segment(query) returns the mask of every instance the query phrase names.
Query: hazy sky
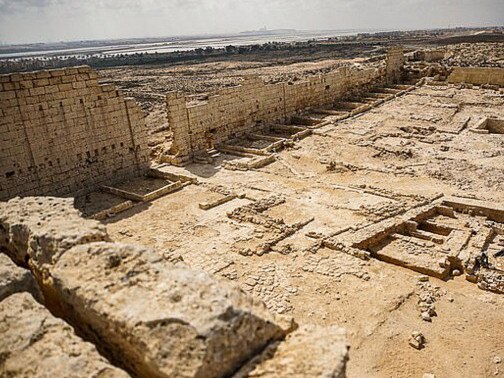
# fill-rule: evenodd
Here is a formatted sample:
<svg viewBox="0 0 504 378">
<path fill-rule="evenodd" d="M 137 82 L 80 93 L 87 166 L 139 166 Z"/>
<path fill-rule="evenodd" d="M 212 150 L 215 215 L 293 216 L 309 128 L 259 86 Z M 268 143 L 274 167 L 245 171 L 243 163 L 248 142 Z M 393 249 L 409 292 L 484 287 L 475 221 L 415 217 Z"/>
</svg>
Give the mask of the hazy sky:
<svg viewBox="0 0 504 378">
<path fill-rule="evenodd" d="M 132 37 L 165 36 L 210 33 L 225 33 L 256 29 L 266 26 L 270 29 L 278 28 L 313 29 L 358 29 L 365 28 L 388 29 L 407 29 L 458 26 L 504 25 L 504 0 L 0 0 L 0 42 L 17 43 Z"/>
</svg>

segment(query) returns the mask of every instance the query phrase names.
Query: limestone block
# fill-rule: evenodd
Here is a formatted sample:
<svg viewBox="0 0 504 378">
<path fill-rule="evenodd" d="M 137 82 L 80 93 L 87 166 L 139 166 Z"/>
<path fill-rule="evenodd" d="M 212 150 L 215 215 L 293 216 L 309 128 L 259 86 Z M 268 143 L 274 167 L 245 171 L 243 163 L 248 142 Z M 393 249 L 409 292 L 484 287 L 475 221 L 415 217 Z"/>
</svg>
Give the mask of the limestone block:
<svg viewBox="0 0 504 378">
<path fill-rule="evenodd" d="M 52 264 L 68 249 L 76 245 L 96 241 L 108 240 L 105 227 L 95 220 L 86 220 L 81 217 L 80 213 L 73 205 L 73 198 L 35 197 L 29 197 L 21 198 L 17 197 L 5 203 L 0 203 L 0 247 L 6 248 L 7 254 L 19 265 L 27 264 L 29 259 L 35 266 L 40 268 L 44 264 Z"/>
<path fill-rule="evenodd" d="M 39 304 L 27 293 L 15 294 L 0 302 L 0 356 L 2 356 L 0 366 L 0 377 L 47 377 L 86 378 L 90 377 L 111 378 L 125 378 L 130 376 L 125 372 L 111 365 L 100 355 L 92 344 L 84 341 L 76 336 L 71 326 L 51 315 L 49 311 Z"/>
<path fill-rule="evenodd" d="M 64 316 L 98 339 L 112 360 L 125 364 L 128 369 L 139 376 L 150 377 L 223 377 L 232 373 L 271 342 L 283 338 L 287 331 L 273 315 L 269 313 L 262 302 L 256 302 L 239 289 L 227 282 L 216 279 L 203 272 L 190 270 L 183 266 L 176 265 L 152 251 L 128 245 L 111 243 L 92 243 L 75 247 L 65 253 L 51 269 L 52 291 L 61 305 Z"/>
<path fill-rule="evenodd" d="M 281 377 L 300 378 L 304 377 L 335 378 L 341 378 L 346 377 L 346 365 L 348 358 L 348 351 L 349 347 L 347 343 L 344 329 L 334 326 L 326 327 L 310 325 L 306 325 L 287 336 L 285 341 L 270 347 L 259 357 L 248 364 L 236 374 L 233 378 L 268 378 Z"/>
<path fill-rule="evenodd" d="M 38 287 L 29 271 L 15 265 L 7 255 L 0 253 L 0 302 L 12 294 L 23 292 L 30 292 L 35 298 L 40 298 L 41 296 L 39 292 Z"/>
</svg>

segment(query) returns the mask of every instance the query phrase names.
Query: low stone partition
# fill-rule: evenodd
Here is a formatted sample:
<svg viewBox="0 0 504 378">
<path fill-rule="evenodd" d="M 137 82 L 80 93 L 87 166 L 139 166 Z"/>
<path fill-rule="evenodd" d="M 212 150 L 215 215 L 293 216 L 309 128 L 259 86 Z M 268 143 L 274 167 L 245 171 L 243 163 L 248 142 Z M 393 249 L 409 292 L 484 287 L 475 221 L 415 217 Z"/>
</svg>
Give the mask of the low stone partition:
<svg viewBox="0 0 504 378">
<path fill-rule="evenodd" d="M 282 82 L 274 84 L 266 84 L 260 78 L 255 76 L 246 78 L 242 85 L 220 90 L 210 95 L 207 100 L 195 104 L 179 92 L 168 93 L 166 97 L 167 114 L 170 127 L 173 132 L 173 142 L 170 154 L 164 158 L 168 162 L 177 164 L 189 160 L 195 152 L 214 148 L 219 144 L 231 138 L 242 136 L 259 125 L 269 123 L 287 123 L 295 115 L 310 108 L 319 108 L 332 105 L 338 100 L 373 85 L 399 82 L 404 64 L 404 56 L 402 48 L 390 48 L 386 60 L 377 66 L 362 68 L 345 66 L 327 74 L 311 77 L 303 81 L 292 83 Z"/>
<path fill-rule="evenodd" d="M 504 87 L 504 68 L 494 68 L 472 67 L 455 67 L 452 71 L 448 78 L 448 83 L 465 83 L 477 85 L 482 85 L 486 84 L 495 85 L 499 86 Z"/>
<path fill-rule="evenodd" d="M 6 200 L 18 195 L 64 195 L 80 191 L 89 192 L 103 183 L 113 183 L 144 172 L 149 166 L 147 139 L 148 135 L 142 111 L 132 98 L 126 98 L 111 84 L 99 84 L 97 73 L 87 66 L 56 70 L 0 75 L 0 200 Z"/>
<path fill-rule="evenodd" d="M 487 218 L 490 220 L 501 223 L 504 223 L 504 207 L 496 204 L 489 204 L 488 202 L 466 198 L 454 197 L 444 197 L 443 200 L 443 204 L 452 208 L 456 211 L 467 213 L 470 213 L 474 216 L 482 216 Z"/>
<path fill-rule="evenodd" d="M 344 376 L 348 347 L 342 331 L 320 329 L 295 333 L 296 337 L 282 341 L 298 327 L 291 318 L 270 313 L 264 303 L 248 295 L 231 282 L 189 268 L 176 253 L 162 253 L 141 247 L 110 242 L 104 227 L 96 221 L 83 219 L 68 199 L 29 197 L 0 204 L 0 249 L 20 264 L 29 267 L 43 295 L 40 300 L 50 312 L 64 320 L 57 319 L 27 294 L 18 294 L 32 289 L 10 286 L 0 304 L 0 329 L 27 329 L 19 341 L 27 347 L 12 348 L 7 355 L 10 372 L 23 375 L 29 368 L 19 363 L 28 358 L 37 372 L 45 367 L 47 353 L 59 366 L 46 367 L 53 376 L 96 376 L 95 369 L 100 369 L 113 377 L 128 374 L 137 377 L 230 377 L 253 360 L 259 358 L 280 373 L 280 365 L 288 363 L 290 371 L 311 377 L 313 372 L 335 372 L 335 376 Z M 289 358 L 302 352 L 303 340 L 310 343 L 314 353 L 329 353 L 312 364 Z M 330 353 L 327 345 L 313 343 L 321 335 L 333 334 Z M 13 333 L 4 340 L 0 340 L 0 353 L 7 349 Z M 43 341 L 33 347 L 28 340 L 39 334 Z M 279 349 L 279 354 L 263 355 L 263 350 L 274 347 Z M 76 375 L 71 373 L 73 363 L 83 367 Z M 94 345 L 88 344 L 73 334 L 68 323 L 74 327 L 78 335 Z M 37 332 L 34 328 L 41 322 L 48 325 Z M 22 307 L 27 309 L 23 314 L 15 312 Z M 6 284 L 0 281 L 0 293 Z M 48 352 L 42 353 L 38 348 L 46 348 Z"/>
<path fill-rule="evenodd" d="M 409 60 L 413 61 L 436 62 L 438 62 L 444 59 L 445 59 L 445 57 L 449 55 L 449 54 L 446 49 L 440 48 L 438 49 L 418 50 L 413 53 L 411 59 Z"/>
</svg>

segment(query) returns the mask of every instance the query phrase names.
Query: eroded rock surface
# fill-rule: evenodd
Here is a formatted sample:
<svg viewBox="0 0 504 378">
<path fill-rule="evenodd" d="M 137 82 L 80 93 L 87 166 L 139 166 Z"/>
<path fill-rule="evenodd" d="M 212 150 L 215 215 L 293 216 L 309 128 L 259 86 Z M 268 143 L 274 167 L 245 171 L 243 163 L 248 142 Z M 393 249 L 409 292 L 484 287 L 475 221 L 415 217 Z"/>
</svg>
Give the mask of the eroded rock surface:
<svg viewBox="0 0 504 378">
<path fill-rule="evenodd" d="M 12 294 L 23 292 L 28 292 L 38 298 L 40 297 L 38 287 L 29 271 L 19 267 L 14 264 L 9 257 L 4 254 L 0 253 L 0 302 Z"/>
<path fill-rule="evenodd" d="M 73 198 L 35 197 L 17 198 L 4 203 L 0 203 L 0 247 L 5 248 L 9 256 L 20 265 L 26 264 L 30 259 L 37 268 L 46 263 L 53 264 L 59 256 L 74 245 L 83 244 L 95 241 L 103 241 L 108 239 L 105 227 L 95 220 L 84 220 L 77 209 L 73 205 Z"/>
<path fill-rule="evenodd" d="M 289 335 L 283 343 L 279 343 L 277 346 L 268 348 L 262 356 L 243 368 L 234 378 L 245 378 L 304 377 L 342 378 L 346 376 L 346 365 L 348 358 L 348 347 L 344 329 L 333 326 L 325 327 L 310 325 L 305 325 Z"/>
<path fill-rule="evenodd" d="M 80 339 L 69 325 L 51 315 L 43 306 L 39 304 L 27 293 L 17 293 L 0 302 L 0 377 L 49 377 L 86 378 L 90 377 L 109 378 L 123 378 L 130 377 L 127 373 L 111 365 L 99 354 L 93 345 Z"/>
<path fill-rule="evenodd" d="M 92 243 L 74 247 L 61 256 L 51 269 L 53 284 L 52 290 L 63 307 L 64 316 L 88 333 L 111 359 L 124 364 L 126 368 L 140 376 L 157 377 L 219 377 L 231 374 L 270 343 L 283 338 L 290 323 L 280 322 L 269 313 L 262 302 L 257 302 L 229 283 L 211 277 L 207 273 L 191 270 L 182 265 L 176 265 L 150 250 L 123 244 L 105 243 Z"/>
</svg>

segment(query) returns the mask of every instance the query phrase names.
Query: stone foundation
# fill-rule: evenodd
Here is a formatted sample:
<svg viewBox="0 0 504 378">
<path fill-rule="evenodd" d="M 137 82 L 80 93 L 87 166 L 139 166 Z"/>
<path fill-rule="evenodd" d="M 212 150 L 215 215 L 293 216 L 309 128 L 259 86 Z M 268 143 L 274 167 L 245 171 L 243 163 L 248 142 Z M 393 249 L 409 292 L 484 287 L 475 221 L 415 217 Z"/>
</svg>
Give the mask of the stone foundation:
<svg viewBox="0 0 504 378">
<path fill-rule="evenodd" d="M 472 67 L 455 67 L 451 73 L 448 78 L 448 83 L 465 83 L 477 85 L 482 85 L 487 84 L 500 86 L 504 86 L 504 68 L 494 68 Z"/>
</svg>

